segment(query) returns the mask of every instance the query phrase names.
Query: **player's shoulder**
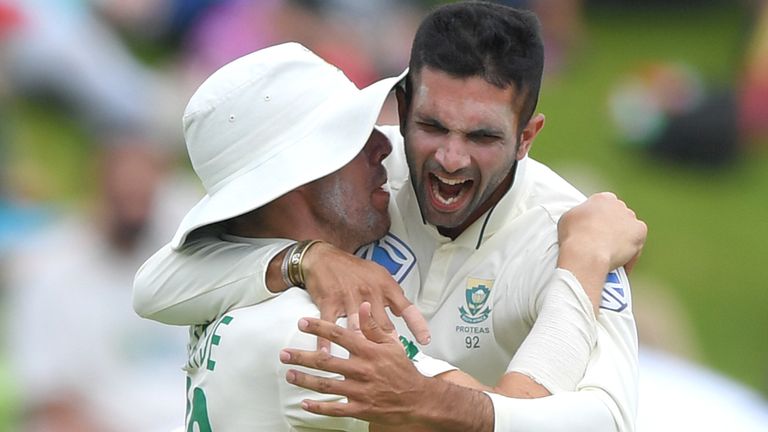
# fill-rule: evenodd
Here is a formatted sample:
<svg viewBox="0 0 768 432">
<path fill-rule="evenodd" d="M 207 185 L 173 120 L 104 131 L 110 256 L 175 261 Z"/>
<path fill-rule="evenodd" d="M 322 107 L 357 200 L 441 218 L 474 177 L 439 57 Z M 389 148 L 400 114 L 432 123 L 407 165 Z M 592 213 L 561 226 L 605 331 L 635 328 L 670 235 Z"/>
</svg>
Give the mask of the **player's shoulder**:
<svg viewBox="0 0 768 432">
<path fill-rule="evenodd" d="M 319 316 L 319 312 L 306 291 L 298 288 L 291 288 L 277 296 L 270 298 L 259 304 L 232 310 L 221 317 L 219 321 L 225 320 L 237 324 L 232 326 L 232 333 L 244 337 L 248 337 L 256 333 L 268 335 L 287 331 L 293 331 L 299 318 L 305 316 Z"/>
<path fill-rule="evenodd" d="M 530 179 L 530 190 L 528 195 L 529 207 L 534 208 L 539 208 L 545 211 L 551 224 L 556 225 L 562 215 L 570 209 L 581 203 L 586 199 L 585 195 L 569 182 L 547 166 L 531 158 L 528 158 L 526 169 L 527 175 Z"/>
<path fill-rule="evenodd" d="M 289 346 L 298 338 L 303 341 L 305 335 L 299 331 L 297 326 L 299 319 L 306 316 L 316 317 L 320 314 L 304 290 L 296 288 L 288 290 L 282 294 L 256 305 L 231 310 L 206 326 L 202 332 L 195 336 L 197 340 L 195 346 L 190 349 L 191 359 L 188 368 L 193 369 L 201 364 L 199 360 L 210 353 L 216 355 L 218 361 L 230 372 L 239 371 L 251 374 L 255 364 L 272 369 L 277 364 L 278 354 L 280 350 Z M 313 344 L 307 339 L 304 344 L 310 348 Z"/>
</svg>

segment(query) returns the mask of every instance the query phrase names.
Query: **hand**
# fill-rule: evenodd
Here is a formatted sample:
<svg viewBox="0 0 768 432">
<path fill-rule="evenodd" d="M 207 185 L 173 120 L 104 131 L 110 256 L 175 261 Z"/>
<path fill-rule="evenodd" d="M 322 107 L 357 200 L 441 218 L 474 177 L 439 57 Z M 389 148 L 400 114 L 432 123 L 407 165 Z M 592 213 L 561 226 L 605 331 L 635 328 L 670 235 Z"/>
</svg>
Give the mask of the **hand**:
<svg viewBox="0 0 768 432">
<path fill-rule="evenodd" d="M 594 303 L 599 304 L 605 277 L 608 272 L 623 265 L 629 273 L 640 255 L 647 236 L 647 225 L 637 218 L 635 213 L 612 193 L 605 192 L 592 195 L 586 201 L 567 212 L 562 216 L 558 225 L 558 235 L 560 246 L 558 266 L 569 270 L 578 278 Z"/>
<path fill-rule="evenodd" d="M 307 251 L 303 264 L 307 290 L 320 311 L 320 320 L 334 322 L 337 318 L 347 316 L 350 329 L 359 330 L 358 306 L 364 301 L 371 303 L 371 315 L 386 333 L 392 333 L 395 329 L 384 308 L 389 307 L 394 315 L 402 317 L 419 344 L 425 345 L 430 342 L 430 335 L 427 323 L 423 316 L 414 305 L 405 298 L 402 289 L 382 266 L 347 253 L 327 243 L 318 243 Z M 330 342 L 321 336 L 318 340 L 318 348 L 330 349 Z"/>
<path fill-rule="evenodd" d="M 282 363 L 300 365 L 343 375 L 345 380 L 318 377 L 290 369 L 285 378 L 292 384 L 319 392 L 345 396 L 349 402 L 320 402 L 309 400 L 303 402 L 304 409 L 317 414 L 332 416 L 348 416 L 382 424 L 406 424 L 415 421 L 411 410 L 427 397 L 427 379 L 418 372 L 406 355 L 400 342 L 390 336 L 372 317 L 370 304 L 364 303 L 360 306 L 362 335 L 329 322 L 305 317 L 298 322 L 300 330 L 329 340 L 347 349 L 350 355 L 349 359 L 334 357 L 326 350 L 310 351 L 286 349 L 280 353 Z"/>
</svg>

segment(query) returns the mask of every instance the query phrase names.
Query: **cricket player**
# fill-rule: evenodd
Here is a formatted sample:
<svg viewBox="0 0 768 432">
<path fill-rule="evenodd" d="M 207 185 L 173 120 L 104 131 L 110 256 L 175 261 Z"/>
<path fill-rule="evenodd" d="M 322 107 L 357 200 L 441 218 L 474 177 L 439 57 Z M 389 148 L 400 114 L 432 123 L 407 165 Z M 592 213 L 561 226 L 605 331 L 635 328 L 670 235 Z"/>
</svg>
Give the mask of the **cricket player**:
<svg viewBox="0 0 768 432">
<path fill-rule="evenodd" d="M 422 351 L 455 364 L 492 390 L 485 393 L 453 390 L 443 404 L 433 404 L 435 390 L 446 390 L 438 378 L 415 381 L 375 380 L 370 386 L 349 376 L 342 382 L 315 378 L 295 371 L 288 375 L 294 383 L 347 396 L 349 403 L 304 401 L 310 411 L 328 415 L 352 416 L 376 422 L 431 424 L 444 430 L 605 430 L 635 430 L 637 343 L 626 274 L 618 267 L 637 254 L 645 236 L 645 225 L 635 219 L 610 234 L 626 233 L 631 247 L 621 249 L 611 235 L 575 237 L 593 247 L 574 255 L 563 240 L 558 256 L 558 222 L 565 211 L 583 201 L 582 195 L 553 172 L 526 155 L 545 120 L 541 114 L 534 114 L 544 59 L 536 20 L 530 14 L 488 3 L 472 2 L 440 7 L 424 20 L 414 42 L 409 76 L 405 90 L 398 93 L 403 139 L 391 130 L 386 131 L 394 150 L 389 158 L 392 226 L 382 240 L 358 252 L 384 266 L 428 320 L 434 337 Z M 290 276 L 280 287 L 281 264 L 286 256 L 285 243 L 257 249 L 216 243 L 209 237 L 194 237 L 184 251 L 193 257 L 172 252 L 184 244 L 194 227 L 179 231 L 170 246 L 154 256 L 137 274 L 137 309 L 149 316 L 153 297 L 170 306 L 176 319 L 187 306 L 192 314 L 208 314 L 209 319 L 240 303 L 297 284 Z M 302 285 L 320 284 L 344 283 L 344 279 L 376 279 L 381 273 L 361 272 L 327 242 L 305 250 Z M 285 362 L 340 369 L 338 359 L 288 349 Z M 371 394 L 400 394 L 404 384 L 412 398 L 361 403 Z M 383 370 L 389 348 L 383 346 L 366 370 Z M 220 282 L 201 287 L 194 279 L 203 274 L 228 274 Z M 522 386 L 529 395 L 554 395 L 531 402 L 512 398 Z M 194 255 L 219 254 L 206 269 Z M 172 279 L 185 289 L 158 292 Z M 245 260 L 261 269 L 243 271 Z M 590 299 L 601 307 L 595 315 Z M 574 259 L 579 263 L 571 267 L 564 262 Z M 561 302 L 548 302 L 554 294 Z M 356 365 L 354 356 L 345 362 Z"/>
</svg>

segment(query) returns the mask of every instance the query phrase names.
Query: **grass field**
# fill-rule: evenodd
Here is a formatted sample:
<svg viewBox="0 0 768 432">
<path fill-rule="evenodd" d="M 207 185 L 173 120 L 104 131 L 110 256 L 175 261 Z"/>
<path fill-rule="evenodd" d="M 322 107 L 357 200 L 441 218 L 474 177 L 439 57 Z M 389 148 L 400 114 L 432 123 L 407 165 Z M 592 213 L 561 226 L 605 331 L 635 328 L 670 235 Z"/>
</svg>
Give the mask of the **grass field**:
<svg viewBox="0 0 768 432">
<path fill-rule="evenodd" d="M 685 62 L 697 68 L 712 85 L 730 85 L 738 72 L 748 20 L 741 9 L 721 7 L 709 9 L 678 11 L 663 10 L 636 12 L 603 10 L 591 12 L 588 17 L 588 40 L 581 59 L 565 74 L 545 83 L 540 108 L 547 116 L 548 124 L 531 153 L 562 172 L 591 172 L 601 189 L 609 188 L 625 199 L 650 226 L 649 239 L 635 276 L 639 279 L 650 278 L 672 292 L 686 308 L 702 352 L 704 362 L 768 394 L 768 293 L 765 288 L 768 268 L 765 264 L 768 235 L 768 148 L 746 155 L 737 165 L 721 170 L 705 170 L 658 163 L 636 150 L 619 145 L 620 139 L 608 120 L 607 97 L 613 86 L 626 75 L 651 62 L 666 61 Z"/>
<path fill-rule="evenodd" d="M 587 37 L 578 57 L 564 73 L 546 80 L 539 109 L 547 115 L 547 124 L 531 154 L 586 188 L 611 189 L 625 199 L 650 226 L 648 244 L 634 275 L 638 281 L 652 281 L 680 300 L 692 322 L 695 339 L 701 350 L 701 361 L 768 394 L 768 294 L 765 286 L 768 279 L 767 251 L 768 227 L 768 146 L 746 156 L 735 165 L 721 170 L 694 169 L 656 162 L 637 150 L 623 146 L 607 115 L 607 99 L 612 87 L 626 75 L 651 62 L 681 61 L 696 67 L 711 84 L 731 85 L 739 66 L 748 20 L 746 13 L 734 7 L 722 7 L 681 11 L 662 9 L 642 11 L 590 10 L 587 16 Z M 23 171 L 32 194 L 66 200 L 83 198 L 92 187 L 86 161 L 88 150 L 71 121 L 32 105 L 20 104 L 7 112 L 18 160 L 13 169 Z M 13 400 L 8 389 L 0 400 L 0 430 L 10 430 L 1 417 L 9 417 Z M 10 380 L 0 373 L 0 387 Z M 643 284 L 637 283 L 634 291 L 643 290 Z"/>
</svg>

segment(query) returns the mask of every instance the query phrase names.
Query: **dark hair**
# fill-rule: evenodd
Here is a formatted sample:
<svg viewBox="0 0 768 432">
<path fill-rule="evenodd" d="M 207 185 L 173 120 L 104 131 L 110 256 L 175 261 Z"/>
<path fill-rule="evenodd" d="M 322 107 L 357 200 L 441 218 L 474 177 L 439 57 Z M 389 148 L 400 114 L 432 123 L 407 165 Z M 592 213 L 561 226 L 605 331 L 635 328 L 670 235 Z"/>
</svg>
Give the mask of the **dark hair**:
<svg viewBox="0 0 768 432">
<path fill-rule="evenodd" d="M 502 89 L 513 84 L 517 92 L 524 97 L 521 107 L 518 127 L 522 129 L 532 116 L 537 104 L 543 69 L 543 44 L 540 34 L 539 22 L 534 13 L 488 2 L 461 2 L 438 7 L 423 20 L 416 33 L 411 51 L 409 76 L 406 82 L 406 97 L 410 100 L 413 88 L 413 78 L 418 76 L 424 66 L 441 71 L 458 78 L 481 76 L 489 83 Z"/>
</svg>

